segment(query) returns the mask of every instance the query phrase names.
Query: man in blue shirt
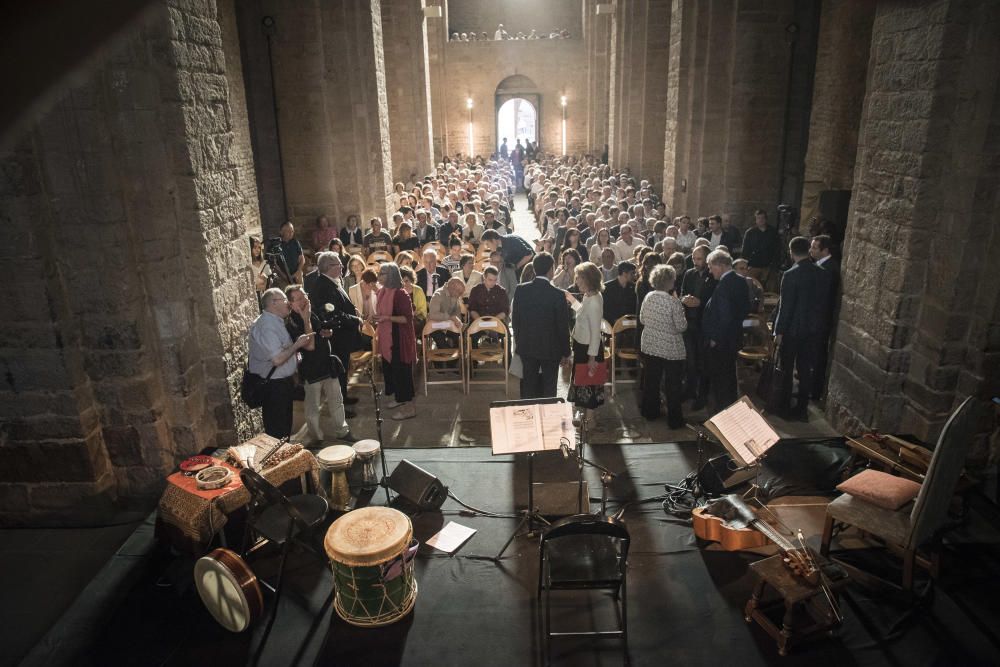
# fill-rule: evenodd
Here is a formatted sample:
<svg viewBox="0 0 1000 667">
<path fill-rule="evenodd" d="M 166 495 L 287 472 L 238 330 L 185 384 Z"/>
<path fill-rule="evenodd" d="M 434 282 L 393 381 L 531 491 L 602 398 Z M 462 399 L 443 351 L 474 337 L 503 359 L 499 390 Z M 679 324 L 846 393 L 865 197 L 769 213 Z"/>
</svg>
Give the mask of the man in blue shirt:
<svg viewBox="0 0 1000 667">
<path fill-rule="evenodd" d="M 293 342 L 284 322 L 290 313 L 290 303 L 280 288 L 270 288 L 262 294 L 262 312 L 252 324 L 248 332 L 249 371 L 262 378 L 269 378 L 261 389 L 263 418 L 265 432 L 273 437 L 282 438 L 291 435 L 293 408 L 293 377 L 296 370 L 296 353 L 312 342 L 314 332 L 304 333 Z"/>
</svg>

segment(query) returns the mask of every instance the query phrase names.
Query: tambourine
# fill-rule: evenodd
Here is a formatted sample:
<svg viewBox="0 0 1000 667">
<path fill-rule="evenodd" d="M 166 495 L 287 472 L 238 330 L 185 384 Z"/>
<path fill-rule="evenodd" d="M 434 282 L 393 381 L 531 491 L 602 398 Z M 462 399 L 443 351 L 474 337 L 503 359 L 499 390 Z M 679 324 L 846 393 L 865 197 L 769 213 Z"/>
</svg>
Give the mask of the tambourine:
<svg viewBox="0 0 1000 667">
<path fill-rule="evenodd" d="M 222 488 L 229 484 L 233 477 L 233 471 L 223 466 L 212 466 L 199 471 L 196 476 L 197 487 L 201 490 L 213 490 Z"/>
</svg>

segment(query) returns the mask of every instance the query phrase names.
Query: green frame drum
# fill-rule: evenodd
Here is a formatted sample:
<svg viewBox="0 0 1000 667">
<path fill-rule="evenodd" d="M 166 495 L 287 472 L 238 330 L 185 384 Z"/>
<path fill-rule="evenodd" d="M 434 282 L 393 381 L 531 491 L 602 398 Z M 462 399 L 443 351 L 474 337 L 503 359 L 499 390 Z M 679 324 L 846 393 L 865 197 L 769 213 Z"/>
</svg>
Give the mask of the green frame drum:
<svg viewBox="0 0 1000 667">
<path fill-rule="evenodd" d="M 334 579 L 334 608 L 338 616 L 348 623 L 363 627 L 376 627 L 390 624 L 399 620 L 412 610 L 417 594 L 413 559 L 419 543 L 413 539 L 412 523 L 406 515 L 394 509 L 385 507 L 366 507 L 349 512 L 336 520 L 330 527 L 324 539 L 324 548 L 330 560 Z"/>
</svg>

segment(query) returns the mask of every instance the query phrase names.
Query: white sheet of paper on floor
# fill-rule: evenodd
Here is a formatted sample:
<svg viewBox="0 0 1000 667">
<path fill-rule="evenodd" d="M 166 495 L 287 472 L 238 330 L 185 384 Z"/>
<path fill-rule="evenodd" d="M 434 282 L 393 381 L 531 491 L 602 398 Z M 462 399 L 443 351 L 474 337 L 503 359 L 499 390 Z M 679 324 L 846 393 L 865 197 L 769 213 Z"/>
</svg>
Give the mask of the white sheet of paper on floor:
<svg viewBox="0 0 1000 667">
<path fill-rule="evenodd" d="M 453 553 L 473 535 L 477 532 L 476 529 L 461 525 L 450 520 L 445 527 L 426 541 L 426 544 L 436 549 L 449 553 Z"/>
</svg>

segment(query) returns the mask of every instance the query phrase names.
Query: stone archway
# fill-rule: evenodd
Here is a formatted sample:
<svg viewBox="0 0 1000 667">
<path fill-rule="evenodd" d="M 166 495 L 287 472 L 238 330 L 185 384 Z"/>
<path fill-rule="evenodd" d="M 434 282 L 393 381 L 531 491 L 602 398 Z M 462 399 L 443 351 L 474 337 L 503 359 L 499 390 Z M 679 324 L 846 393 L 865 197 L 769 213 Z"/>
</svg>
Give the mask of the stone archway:
<svg viewBox="0 0 1000 667">
<path fill-rule="evenodd" d="M 508 110 L 512 107 L 504 105 L 513 100 L 521 100 L 513 106 L 521 106 L 526 102 L 533 112 L 534 124 L 533 140 L 537 142 L 541 134 L 541 96 L 535 83 L 529 78 L 523 75 L 515 74 L 504 79 L 498 84 L 495 94 L 495 107 L 494 112 L 495 128 L 493 146 L 498 148 L 502 139 L 500 132 L 501 109 Z M 511 135 L 508 139 L 508 147 L 512 148 L 517 140 Z"/>
</svg>

